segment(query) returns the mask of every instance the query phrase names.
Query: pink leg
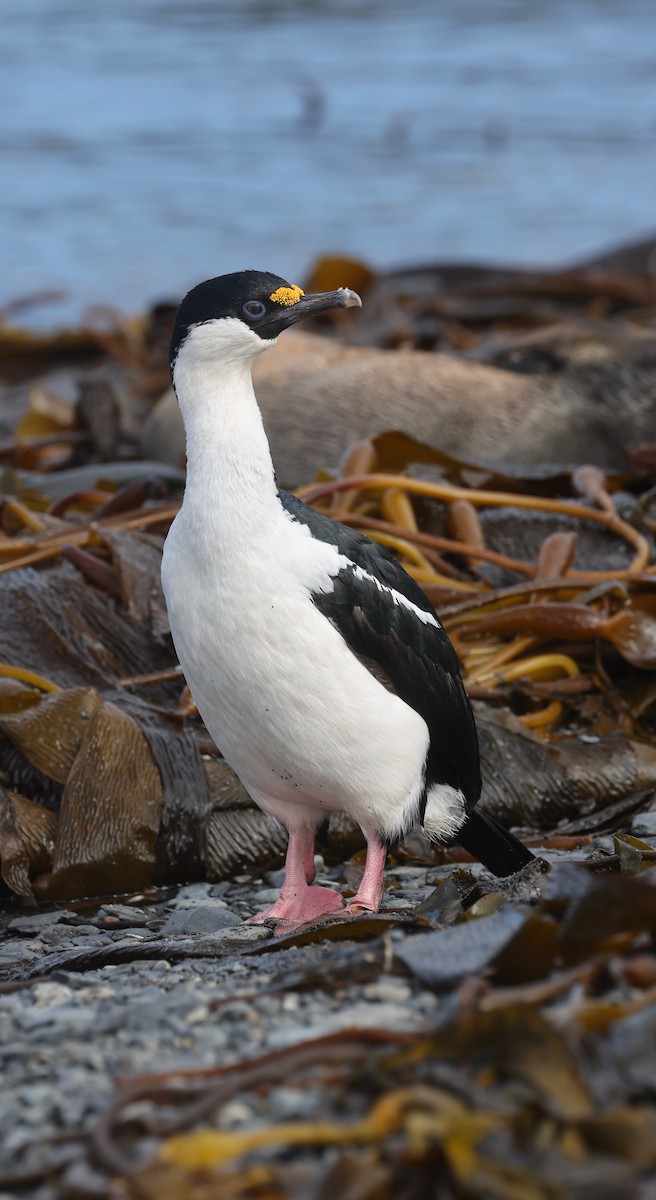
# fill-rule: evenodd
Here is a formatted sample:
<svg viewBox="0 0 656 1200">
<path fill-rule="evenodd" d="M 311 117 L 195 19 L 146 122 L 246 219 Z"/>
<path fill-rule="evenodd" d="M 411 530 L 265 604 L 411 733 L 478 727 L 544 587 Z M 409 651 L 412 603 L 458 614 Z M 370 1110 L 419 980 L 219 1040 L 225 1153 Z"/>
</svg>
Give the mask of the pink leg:
<svg viewBox="0 0 656 1200">
<path fill-rule="evenodd" d="M 314 860 L 315 838 L 314 831 L 311 831 L 312 835 L 307 844 L 305 851 L 305 877 L 308 884 L 312 884 L 316 876 L 316 870 Z"/>
<path fill-rule="evenodd" d="M 286 870 L 285 879 L 279 898 L 272 906 L 250 918 L 248 923 L 261 923 L 266 920 L 273 919 L 299 924 L 311 921 L 321 916 L 343 910 L 342 897 L 330 888 L 308 886 L 314 877 L 314 830 L 302 830 L 290 833 L 285 866 Z"/>
<path fill-rule="evenodd" d="M 382 900 L 384 889 L 384 870 L 386 859 L 386 848 L 376 836 L 367 836 L 367 852 L 364 873 L 357 894 L 348 904 L 346 909 L 347 913 L 378 912 Z"/>
</svg>

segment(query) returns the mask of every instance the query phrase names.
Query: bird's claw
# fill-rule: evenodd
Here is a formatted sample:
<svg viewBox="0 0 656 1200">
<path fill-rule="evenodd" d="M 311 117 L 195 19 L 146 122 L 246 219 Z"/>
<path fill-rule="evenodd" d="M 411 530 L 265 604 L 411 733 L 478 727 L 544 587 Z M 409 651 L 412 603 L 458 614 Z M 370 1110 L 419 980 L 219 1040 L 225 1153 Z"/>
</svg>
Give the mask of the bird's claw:
<svg viewBox="0 0 656 1200">
<path fill-rule="evenodd" d="M 352 916 L 358 916 L 377 912 L 378 908 L 371 904 L 366 902 L 358 901 L 355 899 L 345 906 L 345 915 Z"/>
</svg>

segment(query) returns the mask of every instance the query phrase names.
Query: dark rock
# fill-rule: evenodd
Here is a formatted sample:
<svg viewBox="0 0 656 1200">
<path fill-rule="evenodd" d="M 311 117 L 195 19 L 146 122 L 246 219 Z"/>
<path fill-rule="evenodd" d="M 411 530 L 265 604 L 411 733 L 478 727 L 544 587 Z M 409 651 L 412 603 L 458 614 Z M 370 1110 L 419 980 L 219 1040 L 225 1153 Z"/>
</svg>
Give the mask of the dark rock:
<svg viewBox="0 0 656 1200">
<path fill-rule="evenodd" d="M 186 935 L 193 934 L 207 934 L 236 925 L 241 924 L 240 918 L 221 905 L 217 904 L 211 904 L 176 910 L 172 913 L 164 924 L 161 933 L 166 934 Z"/>
<path fill-rule="evenodd" d="M 14 932 L 24 935 L 45 935 L 46 931 L 50 932 L 50 927 L 61 922 L 67 918 L 75 915 L 66 909 L 57 911 L 43 912 L 12 918 L 7 927 L 10 932 Z"/>
<path fill-rule="evenodd" d="M 526 909 L 508 907 L 491 916 L 429 933 L 410 936 L 395 948 L 395 954 L 421 982 L 430 986 L 453 987 L 458 980 L 477 973 L 486 968 L 511 940 L 526 920 Z"/>
</svg>

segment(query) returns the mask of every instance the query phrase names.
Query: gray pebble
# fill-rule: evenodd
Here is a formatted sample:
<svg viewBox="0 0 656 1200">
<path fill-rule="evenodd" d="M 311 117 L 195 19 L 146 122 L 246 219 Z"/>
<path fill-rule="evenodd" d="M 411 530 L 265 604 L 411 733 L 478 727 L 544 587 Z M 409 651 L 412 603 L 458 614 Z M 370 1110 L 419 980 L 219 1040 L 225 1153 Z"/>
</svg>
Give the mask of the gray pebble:
<svg viewBox="0 0 656 1200">
<path fill-rule="evenodd" d="M 180 887 L 173 902 L 174 906 L 180 906 L 182 902 L 189 901 L 196 903 L 204 903 L 210 895 L 212 886 L 209 882 L 197 882 Z"/>
<path fill-rule="evenodd" d="M 276 902 L 279 897 L 279 888 L 271 888 L 269 889 L 263 889 L 253 893 L 250 899 L 258 905 L 270 905 Z"/>
<path fill-rule="evenodd" d="M 92 1029 L 95 1020 L 93 1011 L 74 1005 L 57 1004 L 51 1007 L 41 1008 L 33 1007 L 23 1013 L 20 1022 L 23 1028 L 27 1030 L 32 1030 L 38 1027 L 44 1027 L 43 1035 L 51 1039 L 70 1036 L 83 1036 L 87 1031 Z M 52 1027 L 49 1033 L 45 1028 L 49 1026 Z"/>
<path fill-rule="evenodd" d="M 106 1178 L 94 1170 L 82 1160 L 78 1160 L 70 1165 L 64 1173 L 60 1181 L 60 1187 L 69 1200 L 91 1200 L 95 1197 L 101 1198 L 107 1196 L 107 1182 Z"/>
<path fill-rule="evenodd" d="M 47 933 L 42 935 L 43 941 L 47 941 L 49 949 L 55 947 L 59 949 L 78 946 L 87 948 L 89 939 L 93 938 L 98 944 L 106 944 L 111 935 L 103 931 L 99 931 L 95 925 L 89 924 L 72 925 L 60 924 L 48 929 Z"/>
<path fill-rule="evenodd" d="M 211 905 L 207 904 L 176 910 L 170 915 L 161 930 L 162 934 L 206 934 L 240 924 L 240 918 L 231 912 L 227 907 L 216 902 Z"/>
<path fill-rule="evenodd" d="M 638 814 L 632 819 L 630 828 L 632 835 L 640 839 L 644 839 L 650 842 L 656 835 L 656 810 Z"/>
<path fill-rule="evenodd" d="M 4 978 L 11 978 L 11 968 L 15 968 L 17 973 L 23 965 L 36 958 L 43 950 L 42 946 L 38 943 L 27 944 L 17 939 L 12 940 L 0 945 L 0 968 L 4 968 L 3 972 Z"/>
<path fill-rule="evenodd" d="M 363 989 L 363 996 L 369 1000 L 387 1003 L 403 1003 L 410 1002 L 412 997 L 412 988 L 402 980 L 389 975 L 381 974 L 378 980 L 373 983 L 366 985 Z"/>
<path fill-rule="evenodd" d="M 232 929 L 226 936 L 226 943 L 236 948 L 243 944 L 254 943 L 267 940 L 272 937 L 272 930 L 264 925 L 250 925 L 240 922 L 238 926 Z"/>
<path fill-rule="evenodd" d="M 20 922 L 0 949 L 5 958 L 4 978 L 20 975 L 36 959 L 77 945 L 85 950 L 106 946 L 147 953 L 151 935 L 143 926 L 163 925 L 158 937 L 170 935 L 167 950 L 187 936 L 190 948 L 204 955 L 175 962 L 139 958 L 79 972 L 62 966 L 46 981 L 0 997 L 0 1070 L 4 1085 L 0 1100 L 0 1171 L 14 1168 L 19 1145 L 30 1142 L 20 1162 L 26 1167 L 40 1166 L 39 1149 L 45 1137 L 92 1126 L 113 1095 L 112 1077 L 234 1063 L 347 1026 L 423 1028 L 441 1002 L 416 982 L 385 973 L 377 980 L 303 992 L 265 991 L 278 985 L 288 966 L 301 969 L 325 962 L 343 950 L 320 944 L 264 955 L 246 953 L 275 937 L 273 925 L 243 925 L 238 915 L 275 902 L 284 876 L 282 872 L 269 872 L 261 882 L 243 875 L 241 887 L 234 881 L 186 884 L 173 899 L 154 901 L 140 908 L 109 902 L 96 910 L 99 921 L 110 915 L 131 927 L 121 931 L 71 923 L 81 919 L 66 910 L 20 917 L 8 912 L 4 923 Z M 235 1125 L 269 1120 L 296 1120 L 321 1111 L 321 1094 L 280 1086 L 267 1101 L 235 1099 L 230 1116 Z M 108 1184 L 77 1144 L 69 1144 L 57 1184 L 71 1200 L 100 1200 Z M 395 905 L 422 897 L 427 887 L 425 869 L 391 868 L 391 876 L 400 886 L 388 890 L 387 901 Z M 28 1200 L 54 1200 L 54 1187 L 48 1182 L 31 1193 Z M 337 869 L 327 869 L 317 855 L 322 881 L 336 884 L 343 878 Z M 388 935 L 393 945 L 408 936 L 400 929 Z M 139 1139 L 139 1154 L 145 1151 L 147 1139 Z"/>
<path fill-rule="evenodd" d="M 49 927 L 75 915 L 69 910 L 58 910 L 60 911 L 42 912 L 24 916 L 16 917 L 9 921 L 8 929 L 25 935 L 32 934 L 44 934 Z"/>
<path fill-rule="evenodd" d="M 267 872 L 265 876 L 266 882 L 273 888 L 279 890 L 283 885 L 285 878 L 285 867 L 278 870 Z"/>
<path fill-rule="evenodd" d="M 269 1101 L 272 1120 L 277 1121 L 306 1119 L 310 1107 L 316 1108 L 325 1103 L 325 1097 L 321 1096 L 319 1089 L 284 1087 L 278 1087 L 270 1094 Z"/>
<path fill-rule="evenodd" d="M 53 1006 L 59 1006 L 69 1002 L 73 996 L 73 992 L 71 988 L 62 983 L 48 981 L 35 984 L 32 993 L 32 998 L 33 1006 L 37 1008 L 49 1008 Z"/>
<path fill-rule="evenodd" d="M 117 918 L 122 921 L 128 922 L 135 926 L 141 926 L 154 917 L 154 911 L 135 906 L 131 906 L 126 904 L 107 904 L 98 909 L 96 920 L 102 920 L 106 917 Z"/>
</svg>

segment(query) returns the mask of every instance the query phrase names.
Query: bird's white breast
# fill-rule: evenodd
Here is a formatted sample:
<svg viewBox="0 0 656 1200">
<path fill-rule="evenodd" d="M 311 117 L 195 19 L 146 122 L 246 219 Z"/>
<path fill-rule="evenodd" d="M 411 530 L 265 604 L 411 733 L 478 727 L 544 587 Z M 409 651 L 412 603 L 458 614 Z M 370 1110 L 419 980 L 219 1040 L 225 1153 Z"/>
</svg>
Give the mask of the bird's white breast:
<svg viewBox="0 0 656 1200">
<path fill-rule="evenodd" d="M 422 789 L 429 734 L 424 720 L 401 700 L 385 690 L 349 650 L 341 635 L 312 603 L 311 592 L 330 592 L 342 561 L 336 547 L 313 539 L 306 527 L 291 521 L 277 500 L 240 522 L 237 512 L 218 527 L 201 519 L 194 503 L 184 505 L 167 538 L 162 573 L 173 638 L 183 670 L 205 724 L 224 755 L 258 804 L 288 824 L 304 825 L 308 810 L 347 810 L 364 828 L 383 829 L 391 836 L 402 828 Z"/>
</svg>

